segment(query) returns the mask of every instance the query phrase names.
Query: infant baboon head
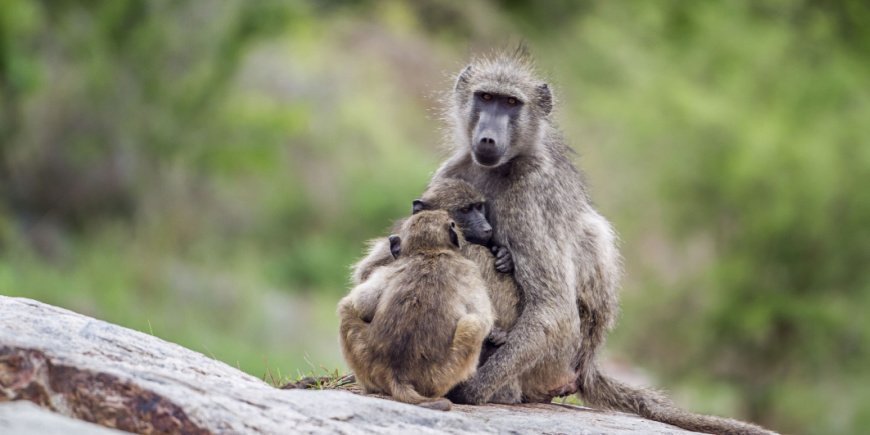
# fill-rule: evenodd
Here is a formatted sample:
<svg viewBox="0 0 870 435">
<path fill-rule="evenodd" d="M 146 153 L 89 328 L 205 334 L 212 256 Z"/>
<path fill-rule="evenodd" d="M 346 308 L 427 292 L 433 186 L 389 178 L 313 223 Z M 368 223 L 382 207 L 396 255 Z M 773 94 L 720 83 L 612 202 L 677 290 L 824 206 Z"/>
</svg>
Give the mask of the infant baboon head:
<svg viewBox="0 0 870 435">
<path fill-rule="evenodd" d="M 492 228 L 485 215 L 485 200 L 483 195 L 467 182 L 457 179 L 441 179 L 432 182 L 420 199 L 414 200 L 412 212 L 416 214 L 424 210 L 446 210 L 459 227 L 465 239 L 470 243 L 486 245 L 490 242 L 492 235 Z"/>
<path fill-rule="evenodd" d="M 422 211 L 415 214 L 406 220 L 399 235 L 390 235 L 390 251 L 395 258 L 401 255 L 411 255 L 422 252 L 449 249 L 454 251 L 460 247 L 460 240 L 456 230 L 456 224 L 449 216 L 447 212 L 442 210 Z"/>
</svg>

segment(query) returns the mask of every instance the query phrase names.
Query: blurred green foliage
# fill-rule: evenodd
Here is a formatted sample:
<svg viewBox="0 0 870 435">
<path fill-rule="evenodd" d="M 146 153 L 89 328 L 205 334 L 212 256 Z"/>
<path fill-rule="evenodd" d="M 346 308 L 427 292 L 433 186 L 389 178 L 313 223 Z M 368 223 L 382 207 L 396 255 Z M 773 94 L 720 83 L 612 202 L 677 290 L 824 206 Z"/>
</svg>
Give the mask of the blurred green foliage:
<svg viewBox="0 0 870 435">
<path fill-rule="evenodd" d="M 860 1 L 605 2 L 445 1 L 402 2 L 5 0 L 0 8 L 0 293 L 39 299 L 156 335 L 216 357 L 258 376 L 341 366 L 333 306 L 347 288 L 348 265 L 363 252 L 363 240 L 380 235 L 420 192 L 441 158 L 440 99 L 468 55 L 526 40 L 554 86 L 561 103 L 556 116 L 587 171 L 597 204 L 621 232 L 627 272 L 622 319 L 608 352 L 654 372 L 682 404 L 698 410 L 745 417 L 788 433 L 857 433 L 870 424 L 870 360 L 870 322 L 864 312 L 870 304 L 870 150 L 870 7 Z"/>
</svg>

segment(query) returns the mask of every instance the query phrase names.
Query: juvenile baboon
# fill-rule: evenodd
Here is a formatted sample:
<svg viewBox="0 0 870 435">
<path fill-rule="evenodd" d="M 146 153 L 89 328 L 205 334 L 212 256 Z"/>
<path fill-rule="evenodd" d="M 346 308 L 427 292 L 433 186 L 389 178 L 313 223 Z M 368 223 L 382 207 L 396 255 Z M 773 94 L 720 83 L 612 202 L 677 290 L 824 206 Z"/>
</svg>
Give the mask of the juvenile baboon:
<svg viewBox="0 0 870 435">
<path fill-rule="evenodd" d="M 461 255 L 460 246 L 466 243 L 456 231 L 455 224 L 445 211 L 420 211 L 404 222 L 399 236 L 390 236 L 390 248 L 395 261 L 376 270 L 339 303 L 340 339 L 343 353 L 359 384 L 369 393 L 386 393 L 401 401 L 409 403 L 423 403 L 443 396 L 456 384 L 470 377 L 476 369 L 482 344 L 493 326 L 493 315 L 485 287 L 475 264 Z"/>
<path fill-rule="evenodd" d="M 538 78 L 527 55 L 520 52 L 476 59 L 458 75 L 446 113 L 454 134 L 455 152 L 435 173 L 432 184 L 451 177 L 466 180 L 486 197 L 489 220 L 494 229 L 493 242 L 508 249 L 514 259 L 514 276 L 523 296 L 522 310 L 504 345 L 497 349 L 470 380 L 457 387 L 447 396 L 458 403 L 487 403 L 506 384 L 521 378 L 523 399 L 529 401 L 547 400 L 566 383 L 575 385 L 580 397 L 591 405 L 625 411 L 692 430 L 716 433 L 769 433 L 762 428 L 733 420 L 694 414 L 681 410 L 655 391 L 630 387 L 600 373 L 594 358 L 614 322 L 618 307 L 616 290 L 621 274 L 621 263 L 612 226 L 592 206 L 580 172 L 570 160 L 571 151 L 549 118 L 555 101 L 547 84 Z"/>
</svg>

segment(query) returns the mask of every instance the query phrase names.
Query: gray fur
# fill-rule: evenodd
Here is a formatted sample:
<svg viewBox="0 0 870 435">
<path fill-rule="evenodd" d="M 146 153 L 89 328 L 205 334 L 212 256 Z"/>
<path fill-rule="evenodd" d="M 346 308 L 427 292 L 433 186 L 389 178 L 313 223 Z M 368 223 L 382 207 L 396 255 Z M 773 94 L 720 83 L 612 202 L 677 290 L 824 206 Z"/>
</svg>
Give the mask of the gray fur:
<svg viewBox="0 0 870 435">
<path fill-rule="evenodd" d="M 514 263 L 514 278 L 522 291 L 521 311 L 503 346 L 497 349 L 470 380 L 456 388 L 448 397 L 455 401 L 477 404 L 503 399 L 501 392 L 519 378 L 524 401 L 549 401 L 555 394 L 576 391 L 588 404 L 632 413 L 692 430 L 719 433 L 771 433 L 759 427 L 738 421 L 689 413 L 674 406 L 660 394 L 649 390 L 632 388 L 602 374 L 595 363 L 595 356 L 613 325 L 618 311 L 617 289 L 621 274 L 621 261 L 612 227 L 592 206 L 581 175 L 570 159 L 571 151 L 549 118 L 555 102 L 550 88 L 538 78 L 529 59 L 521 54 L 502 54 L 475 60 L 458 77 L 447 113 L 454 144 L 454 153 L 438 170 L 432 180 L 433 185 L 454 178 L 467 181 L 485 196 L 488 207 L 488 218 L 494 229 L 493 242 L 510 250 Z M 474 131 L 480 105 L 474 100 L 481 92 L 513 96 L 524 102 L 522 111 L 514 116 L 505 135 L 509 138 L 497 163 L 489 166 L 480 164 L 474 154 Z"/>
</svg>

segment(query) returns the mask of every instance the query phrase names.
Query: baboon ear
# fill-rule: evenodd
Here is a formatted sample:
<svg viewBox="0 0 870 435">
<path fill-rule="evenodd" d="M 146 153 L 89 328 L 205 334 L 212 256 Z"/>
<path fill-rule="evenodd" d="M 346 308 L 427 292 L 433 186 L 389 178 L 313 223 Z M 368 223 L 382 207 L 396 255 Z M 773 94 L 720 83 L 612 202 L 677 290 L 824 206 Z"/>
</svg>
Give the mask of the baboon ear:
<svg viewBox="0 0 870 435">
<path fill-rule="evenodd" d="M 472 68 L 470 64 L 462 70 L 457 78 L 454 89 L 454 91 L 458 91 L 464 88 L 469 82 L 471 75 L 471 70 Z"/>
<path fill-rule="evenodd" d="M 419 213 L 421 211 L 428 209 L 428 205 L 420 199 L 415 199 L 412 203 L 412 215 L 415 214 Z"/>
<path fill-rule="evenodd" d="M 459 248 L 459 241 L 457 233 L 455 231 L 455 223 L 451 221 L 451 224 L 448 230 L 449 230 L 449 235 L 451 243 L 458 248 Z"/>
<path fill-rule="evenodd" d="M 390 235 L 389 237 L 390 247 L 390 251 L 394 259 L 400 255 L 401 249 L 401 238 L 397 235 Z"/>
<path fill-rule="evenodd" d="M 553 101 L 552 94 L 547 84 L 546 83 L 541 85 L 537 87 L 537 96 L 538 104 L 542 111 L 544 115 L 548 115 L 552 111 L 553 105 Z"/>
</svg>

